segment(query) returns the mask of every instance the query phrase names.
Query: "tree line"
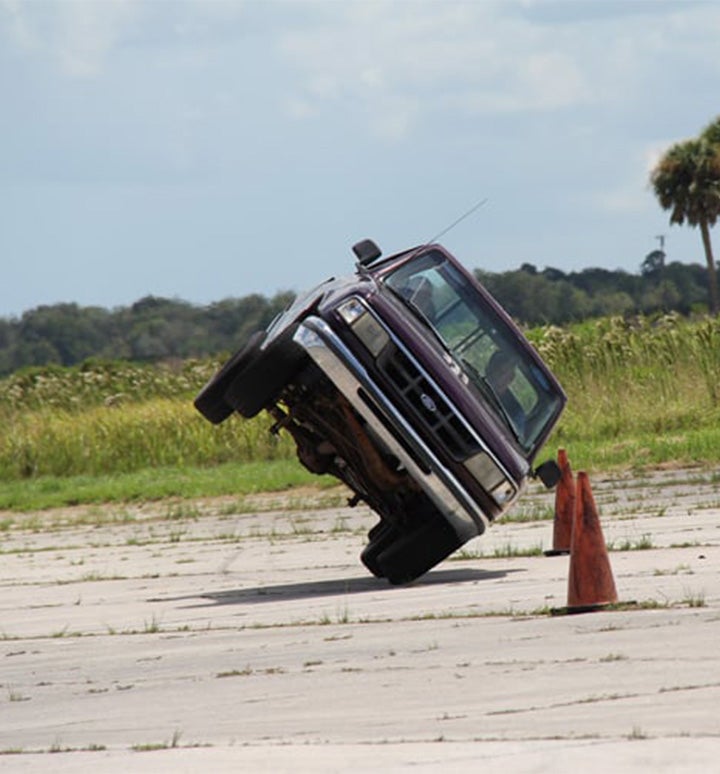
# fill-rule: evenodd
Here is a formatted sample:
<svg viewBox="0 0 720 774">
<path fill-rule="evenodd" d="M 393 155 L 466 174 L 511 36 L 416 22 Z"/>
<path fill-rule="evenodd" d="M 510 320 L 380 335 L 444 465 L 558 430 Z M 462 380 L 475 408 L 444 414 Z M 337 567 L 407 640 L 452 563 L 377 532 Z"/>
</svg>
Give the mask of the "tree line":
<svg viewBox="0 0 720 774">
<path fill-rule="evenodd" d="M 116 361 L 155 362 L 202 357 L 236 349 L 255 330 L 266 327 L 271 321 L 293 298 L 293 293 L 283 292 L 269 299 L 257 293 L 236 299 L 227 299 L 205 306 L 197 306 L 186 301 L 148 296 L 127 307 L 121 307 L 111 310 L 95 306 L 83 307 L 75 303 L 44 305 L 25 312 L 20 318 L 0 319 L 0 377 L 25 367 L 55 364 L 71 367 L 91 359 Z"/>
<path fill-rule="evenodd" d="M 29 366 L 61 365 L 70 367 L 92 359 L 155 362 L 212 356 L 236 351 L 254 330 L 264 328 L 294 298 L 291 292 L 281 292 L 270 298 L 255 294 L 239 298 L 229 298 L 203 307 L 180 300 L 148 296 L 131 305 L 110 310 L 93 306 L 83 307 L 71 302 L 40 306 L 12 319 L 0 318 L 0 377 Z M 516 320 L 527 326 L 561 324 L 600 316 L 662 313 L 676 311 L 684 315 L 707 310 L 708 282 L 706 267 L 665 261 L 665 254 L 658 249 L 647 256 L 638 274 L 594 268 L 568 273 L 552 268 L 538 269 L 531 264 L 523 264 L 520 269 L 499 273 L 475 270 L 476 276 Z"/>
<path fill-rule="evenodd" d="M 650 253 L 643 263 L 639 275 L 617 270 L 590 268 L 577 272 L 566 273 L 554 268 L 539 270 L 531 264 L 523 264 L 519 270 L 495 274 L 478 270 L 474 271 L 477 277 L 514 319 L 527 326 L 554 324 L 559 325 L 597 317 L 614 316 L 650 315 L 671 312 L 676 312 L 685 315 L 707 311 L 708 285 L 706 269 L 700 265 L 675 262 L 666 264 L 664 251 L 657 250 Z"/>
</svg>

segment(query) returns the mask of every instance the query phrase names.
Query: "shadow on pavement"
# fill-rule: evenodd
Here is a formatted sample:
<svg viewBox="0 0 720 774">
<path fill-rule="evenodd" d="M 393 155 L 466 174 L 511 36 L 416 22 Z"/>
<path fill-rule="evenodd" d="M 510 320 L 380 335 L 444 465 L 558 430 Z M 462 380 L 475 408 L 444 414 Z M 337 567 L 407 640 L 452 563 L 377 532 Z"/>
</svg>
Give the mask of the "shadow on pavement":
<svg viewBox="0 0 720 774">
<path fill-rule="evenodd" d="M 441 584 L 487 581 L 504 577 L 510 572 L 518 572 L 522 570 L 494 571 L 486 571 L 468 568 L 433 571 L 404 586 L 392 586 L 386 580 L 373 577 L 347 578 L 253 587 L 234 590 L 201 593 L 192 597 L 186 596 L 185 599 L 204 599 L 216 604 L 253 604 L 331 596 L 373 592 L 399 593 L 404 589 Z"/>
</svg>

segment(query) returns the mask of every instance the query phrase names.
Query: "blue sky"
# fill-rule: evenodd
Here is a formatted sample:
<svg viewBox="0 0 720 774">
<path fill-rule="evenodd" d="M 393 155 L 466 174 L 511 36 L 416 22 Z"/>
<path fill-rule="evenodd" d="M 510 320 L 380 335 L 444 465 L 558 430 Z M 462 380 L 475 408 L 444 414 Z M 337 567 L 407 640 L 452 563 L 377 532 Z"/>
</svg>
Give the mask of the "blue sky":
<svg viewBox="0 0 720 774">
<path fill-rule="evenodd" d="M 0 317 L 12 317 L 38 305 L 68 302 L 113 308 L 151 294 L 205 304 L 231 296 L 301 289 L 352 269 L 351 244 L 372 236 L 387 253 L 429 240 L 483 198 L 488 202 L 441 239 L 468 267 L 503 272 L 527 262 L 569 271 L 595 266 L 634 272 L 664 233 L 669 260 L 705 263 L 698 232 L 670 225 L 648 187 L 648 171 L 668 145 L 696 134 L 720 112 L 720 2 L 685 0 L 510 0 L 374 2 L 370 0 L 0 0 Z"/>
</svg>

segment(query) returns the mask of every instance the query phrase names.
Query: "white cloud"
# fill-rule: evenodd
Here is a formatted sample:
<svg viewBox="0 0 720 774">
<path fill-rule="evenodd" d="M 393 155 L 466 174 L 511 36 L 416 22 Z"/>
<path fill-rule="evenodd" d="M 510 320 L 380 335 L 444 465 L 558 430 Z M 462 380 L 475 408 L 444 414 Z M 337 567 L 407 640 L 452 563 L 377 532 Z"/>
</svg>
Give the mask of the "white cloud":
<svg viewBox="0 0 720 774">
<path fill-rule="evenodd" d="M 57 41 L 57 51 L 63 71 L 70 76 L 83 77 L 93 77 L 101 72 L 107 55 L 111 52 L 115 44 L 122 36 L 125 26 L 132 21 L 134 14 L 134 0 L 105 0 L 101 3 L 83 2 L 62 3 L 59 7 L 61 15 L 61 39 Z"/>
<path fill-rule="evenodd" d="M 285 111 L 290 118 L 298 120 L 306 120 L 317 114 L 317 110 L 308 100 L 296 97 L 291 97 L 285 100 Z"/>
<path fill-rule="evenodd" d="M 654 208 L 652 196 L 647 189 L 647 185 L 640 187 L 633 181 L 613 190 L 599 193 L 594 198 L 599 209 L 612 214 L 629 214 L 646 212 Z"/>
<path fill-rule="evenodd" d="M 583 57 L 584 44 L 577 40 L 574 30 L 536 27 L 520 16 L 500 12 L 508 7 L 491 3 L 366 3 L 327 4 L 317 7 L 318 23 L 282 32 L 278 46 L 280 54 L 296 72 L 295 88 L 302 99 L 315 105 L 315 114 L 338 103 L 366 102 L 366 115 L 376 117 L 385 105 L 412 104 L 412 110 L 404 110 L 389 135 L 398 138 L 426 113 L 450 109 L 467 113 L 501 113 L 531 110 L 552 110 L 588 102 L 603 92 L 592 85 L 594 74 Z M 332 84 L 333 88 L 318 89 L 318 83 Z"/>
<path fill-rule="evenodd" d="M 398 141 L 406 136 L 417 119 L 417 117 L 421 112 L 421 108 L 417 100 L 397 96 L 378 104 L 376 112 L 370 119 L 370 129 L 374 136 L 386 141 Z"/>
<path fill-rule="evenodd" d="M 654 142 L 643 147 L 636 153 L 630 156 L 629 170 L 630 174 L 626 176 L 612 189 L 598 192 L 593 199 L 600 209 L 613 214 L 632 214 L 644 213 L 656 210 L 658 206 L 651 188 L 650 177 L 652 171 L 664 153 L 674 141 Z"/>
<path fill-rule="evenodd" d="M 427 113 L 449 109 L 477 115 L 601 106 L 607 108 L 644 99 L 659 86 L 653 80 L 660 61 L 692 56 L 693 37 L 719 34 L 720 12 L 710 4 L 659 5 L 651 13 L 638 4 L 632 10 L 620 3 L 608 5 L 597 3 L 570 4 L 489 2 L 374 3 L 370 2 L 321 3 L 311 6 L 315 15 L 311 22 L 281 31 L 277 50 L 293 69 L 295 94 L 315 107 L 312 113 L 319 116 L 327 109 L 363 101 L 368 116 L 376 116 L 382 105 L 410 100 L 418 107 L 403 122 L 407 131 Z M 317 83 L 332 83 L 333 88 L 317 89 Z M 720 58 L 712 66 L 720 71 Z M 704 45 L 701 50 L 706 53 L 712 46 Z"/>
<path fill-rule="evenodd" d="M 648 180 L 652 171 L 656 167 L 662 156 L 670 147 L 679 140 L 676 139 L 671 141 L 659 141 L 651 144 L 644 150 L 644 169 Z"/>
<path fill-rule="evenodd" d="M 549 109 L 577 104 L 587 101 L 589 96 L 585 80 L 579 68 L 569 55 L 559 52 L 546 51 L 529 56 L 525 64 L 525 70 L 520 77 L 526 90 L 529 106 L 544 109 Z"/>
<path fill-rule="evenodd" d="M 124 34 L 127 28 L 135 19 L 139 5 L 138 0 L 104 0 L 100 2 L 84 2 L 80 0 L 59 0 L 41 3 L 21 2 L 17 0 L 2 0 L 0 7 L 10 19 L 10 36 L 15 45 L 21 50 L 43 55 L 57 64 L 63 74 L 72 77 L 93 77 L 101 72 L 106 58 Z"/>
<path fill-rule="evenodd" d="M 35 48 L 38 44 L 37 38 L 25 15 L 26 5 L 19 0 L 0 0 L 0 20 L 5 19 L 7 25 L 6 29 L 13 43 L 22 50 L 27 50 Z"/>
</svg>

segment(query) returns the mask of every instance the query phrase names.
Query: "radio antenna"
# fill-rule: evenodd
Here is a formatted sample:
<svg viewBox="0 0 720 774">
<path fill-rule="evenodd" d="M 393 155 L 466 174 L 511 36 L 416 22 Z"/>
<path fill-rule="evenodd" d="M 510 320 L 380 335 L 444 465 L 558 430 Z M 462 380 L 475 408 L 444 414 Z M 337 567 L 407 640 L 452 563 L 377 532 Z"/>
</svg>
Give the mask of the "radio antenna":
<svg viewBox="0 0 720 774">
<path fill-rule="evenodd" d="M 372 240 L 363 240 L 352 247 L 353 251 L 358 258 L 357 265 L 359 271 L 366 271 L 368 267 L 379 259 L 381 254 L 379 249 Z M 488 198 L 484 198 L 475 204 L 449 225 L 429 240 L 402 254 L 409 258 L 417 254 L 449 232 L 464 220 L 487 203 Z"/>
<path fill-rule="evenodd" d="M 453 222 L 425 243 L 423 244 L 431 244 L 435 242 L 454 228 L 460 223 L 487 203 L 488 199 L 484 198 L 478 202 Z"/>
</svg>

